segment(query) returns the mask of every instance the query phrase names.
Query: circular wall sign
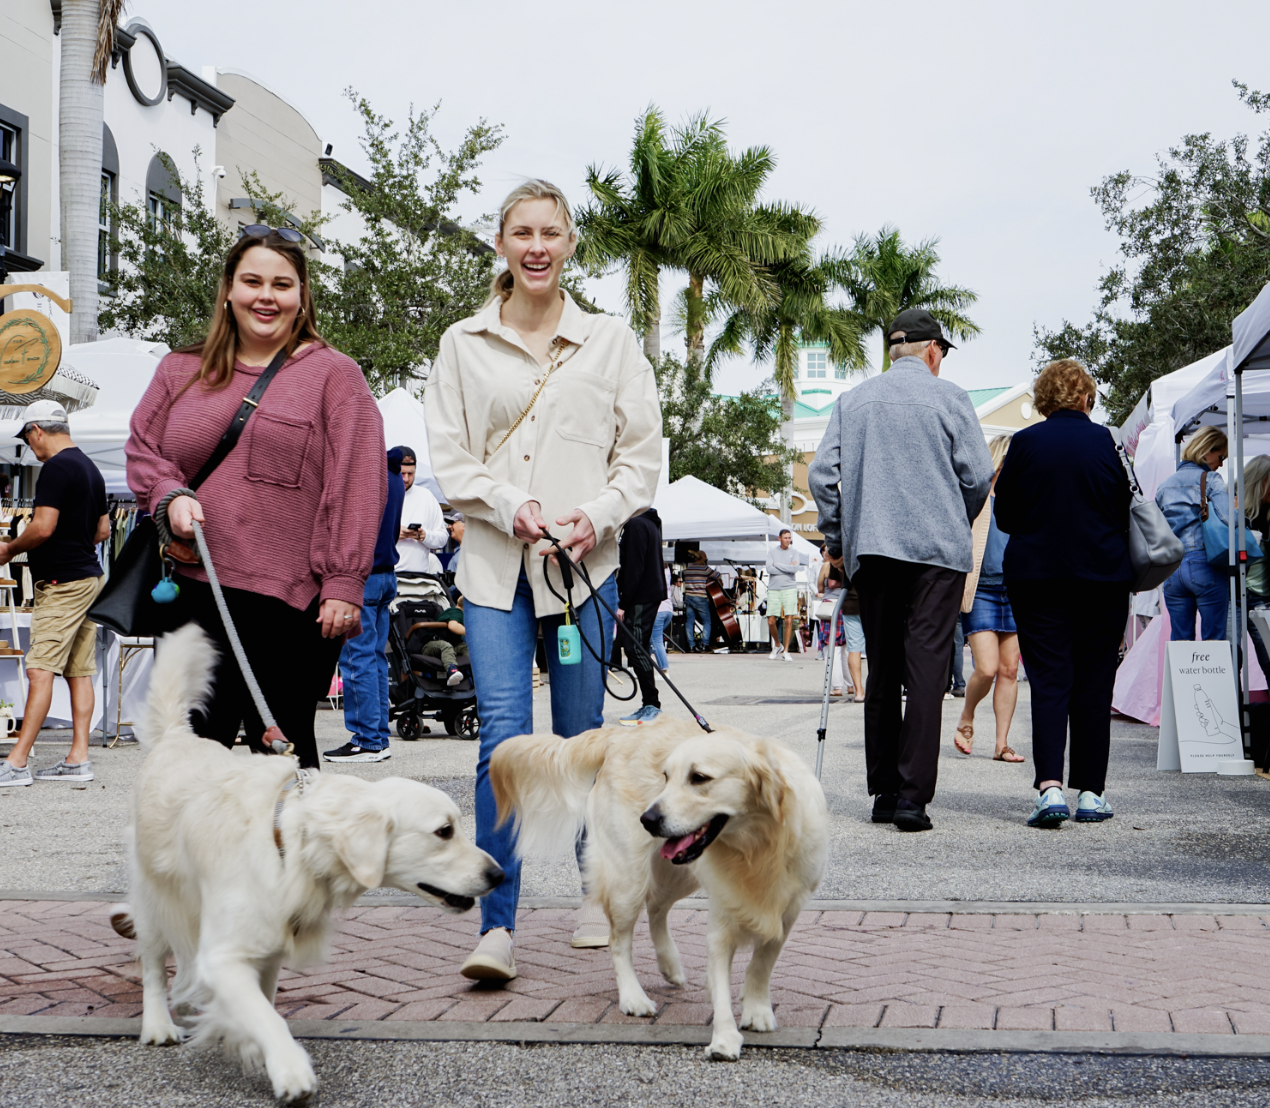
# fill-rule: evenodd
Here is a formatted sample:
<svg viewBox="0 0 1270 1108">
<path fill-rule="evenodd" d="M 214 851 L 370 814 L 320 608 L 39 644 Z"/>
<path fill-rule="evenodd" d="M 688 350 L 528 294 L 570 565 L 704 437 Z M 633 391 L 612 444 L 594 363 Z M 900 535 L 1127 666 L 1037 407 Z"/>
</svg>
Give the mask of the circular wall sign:
<svg viewBox="0 0 1270 1108">
<path fill-rule="evenodd" d="M 48 317 L 30 309 L 20 309 L 0 315 L 0 391 L 18 395 L 36 391 L 48 382 L 60 364 L 61 342 L 56 326 Z"/>
<path fill-rule="evenodd" d="M 136 37 L 133 46 L 122 54 L 125 77 L 130 90 L 135 99 L 144 106 L 156 106 L 162 102 L 167 90 L 167 67 L 165 55 L 155 33 L 144 23 L 135 20 L 125 29 Z"/>
</svg>

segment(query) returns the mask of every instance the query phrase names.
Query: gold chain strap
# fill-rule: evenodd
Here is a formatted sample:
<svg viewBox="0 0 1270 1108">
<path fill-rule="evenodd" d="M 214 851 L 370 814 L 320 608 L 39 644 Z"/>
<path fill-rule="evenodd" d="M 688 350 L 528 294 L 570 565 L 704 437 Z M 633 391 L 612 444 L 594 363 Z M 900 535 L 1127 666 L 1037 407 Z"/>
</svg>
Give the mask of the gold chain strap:
<svg viewBox="0 0 1270 1108">
<path fill-rule="evenodd" d="M 568 345 L 568 340 L 558 336 L 553 344 L 554 356 L 529 402 L 491 453 L 496 453 L 508 440 L 532 409 L 546 384 L 549 377 L 560 364 L 564 352 Z"/>
</svg>

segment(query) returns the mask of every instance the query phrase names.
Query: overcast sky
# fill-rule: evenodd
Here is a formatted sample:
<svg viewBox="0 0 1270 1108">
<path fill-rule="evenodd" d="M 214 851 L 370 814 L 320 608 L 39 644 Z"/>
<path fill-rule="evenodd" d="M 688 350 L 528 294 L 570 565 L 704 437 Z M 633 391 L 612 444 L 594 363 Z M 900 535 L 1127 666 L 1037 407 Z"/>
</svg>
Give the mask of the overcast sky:
<svg viewBox="0 0 1270 1108">
<path fill-rule="evenodd" d="M 825 224 L 818 246 L 849 245 L 854 236 L 893 223 L 908 241 L 939 237 L 942 277 L 980 294 L 972 315 L 984 333 L 948 358 L 943 373 L 969 388 L 1017 384 L 1029 377 L 1033 325 L 1086 320 L 1095 302 L 1097 280 L 1117 254 L 1088 189 L 1115 170 L 1151 174 L 1155 156 L 1187 133 L 1207 131 L 1222 137 L 1258 131 L 1258 119 L 1236 99 L 1231 78 L 1270 90 L 1262 48 L 1270 23 L 1266 0 L 1213 0 L 1203 5 L 1166 0 L 1067 0 L 1058 4 L 910 0 L 905 4 L 660 0 L 631 3 L 380 0 L 292 2 L 132 0 L 127 11 L 151 22 L 168 54 L 193 70 L 209 64 L 247 71 L 296 104 L 346 165 L 365 170 L 356 117 L 341 91 L 350 84 L 390 118 L 401 119 L 409 106 L 443 102 L 436 133 L 451 148 L 478 117 L 504 126 L 507 140 L 484 163 L 484 194 L 467 215 L 489 210 L 525 176 L 546 176 L 580 202 L 588 163 L 625 166 L 635 118 L 653 102 L 674 122 L 698 110 L 725 121 L 734 147 L 767 143 L 778 159 L 767 196 L 813 207 Z M 737 362 L 717 382 L 727 392 L 759 383 L 763 370 Z M 620 311 L 620 284 L 612 278 L 590 286 L 602 307 Z M 666 335 L 665 349 L 682 350 L 679 339 Z"/>
</svg>

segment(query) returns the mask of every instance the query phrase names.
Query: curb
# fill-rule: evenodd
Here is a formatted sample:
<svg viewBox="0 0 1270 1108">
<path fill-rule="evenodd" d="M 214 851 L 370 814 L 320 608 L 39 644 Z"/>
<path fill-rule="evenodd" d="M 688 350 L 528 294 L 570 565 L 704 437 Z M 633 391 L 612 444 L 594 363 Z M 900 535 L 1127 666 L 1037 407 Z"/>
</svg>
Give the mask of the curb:
<svg viewBox="0 0 1270 1108">
<path fill-rule="evenodd" d="M 1270 916 L 1270 904 L 1203 902 L 1051 902 L 927 900 L 851 900 L 817 899 L 808 902 L 803 911 L 876 912 L 922 914 L 1102 914 L 1125 915 L 1240 915 Z M 127 893 L 120 891 L 49 891 L 0 889 L 0 901 L 114 902 L 127 899 Z M 355 902 L 355 907 L 429 907 L 417 897 L 406 893 L 394 892 L 382 895 L 364 895 Z M 518 903 L 525 909 L 576 909 L 582 905 L 582 897 L 546 897 L 522 896 Z M 707 898 L 694 896 L 678 901 L 679 910 L 707 910 Z"/>
<path fill-rule="evenodd" d="M 1110 1032 L 978 1031 L 921 1029 L 789 1028 L 767 1033 L 745 1032 L 745 1047 L 933 1053 L 1045 1053 L 1254 1058 L 1270 1056 L 1270 1036 Z M 343 1040 L 639 1045 L 706 1045 L 712 1036 L 709 1026 L 646 1026 L 522 1022 L 294 1020 L 287 1025 L 297 1038 Z M 0 1016 L 0 1034 L 132 1038 L 140 1033 L 140 1019 L 96 1019 L 89 1017 Z"/>
</svg>

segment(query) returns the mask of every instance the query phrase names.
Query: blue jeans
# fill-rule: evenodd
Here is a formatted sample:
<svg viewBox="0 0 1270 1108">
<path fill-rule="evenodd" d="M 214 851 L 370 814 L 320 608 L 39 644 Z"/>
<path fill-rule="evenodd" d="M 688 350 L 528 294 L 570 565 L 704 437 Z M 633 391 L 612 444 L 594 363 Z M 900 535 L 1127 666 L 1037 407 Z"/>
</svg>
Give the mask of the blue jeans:
<svg viewBox="0 0 1270 1108">
<path fill-rule="evenodd" d="M 557 630 L 564 622 L 564 615 L 536 617 L 532 592 L 522 567 L 510 612 L 466 601 L 465 626 L 480 719 L 480 733 L 475 796 L 477 844 L 497 861 L 506 874 L 504 882 L 481 900 L 482 933 L 496 927 L 515 929 L 521 870 L 512 821 L 497 828 L 497 811 L 489 778 L 489 761 L 494 750 L 504 739 L 533 732 L 532 670 L 540 624 L 548 661 L 553 733 L 566 739 L 603 725 L 604 667 L 584 645 L 580 664 L 562 665 L 558 659 Z M 605 659 L 614 633 L 613 618 L 587 595 L 587 602 L 577 607 L 574 619 L 593 650 Z M 596 589 L 614 611 L 617 606 L 617 588 L 613 575 Z M 586 592 L 585 585 L 578 581 L 573 596 Z M 559 590 L 559 579 L 553 567 L 553 582 Z"/>
<path fill-rule="evenodd" d="M 365 585 L 361 615 L 362 631 L 357 637 L 346 641 L 342 648 L 339 661 L 344 683 L 345 724 L 356 745 L 367 750 L 382 750 L 389 746 L 389 698 L 388 687 L 389 663 L 386 654 L 390 620 L 389 604 L 397 595 L 396 575 L 389 570 L 372 572 Z"/>
<path fill-rule="evenodd" d="M 1194 640 L 1196 611 L 1200 614 L 1202 640 L 1225 639 L 1229 598 L 1229 582 L 1217 574 L 1208 563 L 1203 548 L 1187 552 L 1180 567 L 1165 583 L 1162 590 L 1171 625 L 1171 641 Z"/>
<path fill-rule="evenodd" d="M 695 628 L 698 621 L 702 624 L 702 640 L 701 649 L 707 649 L 711 635 L 711 602 L 708 596 L 685 595 L 687 650 L 693 651 L 698 649 L 696 641 Z"/>
<path fill-rule="evenodd" d="M 670 625 L 673 615 L 672 611 L 659 611 L 654 620 L 651 646 L 654 657 L 660 667 L 664 670 L 669 669 L 669 659 L 665 648 L 664 637 L 665 629 Z"/>
</svg>

